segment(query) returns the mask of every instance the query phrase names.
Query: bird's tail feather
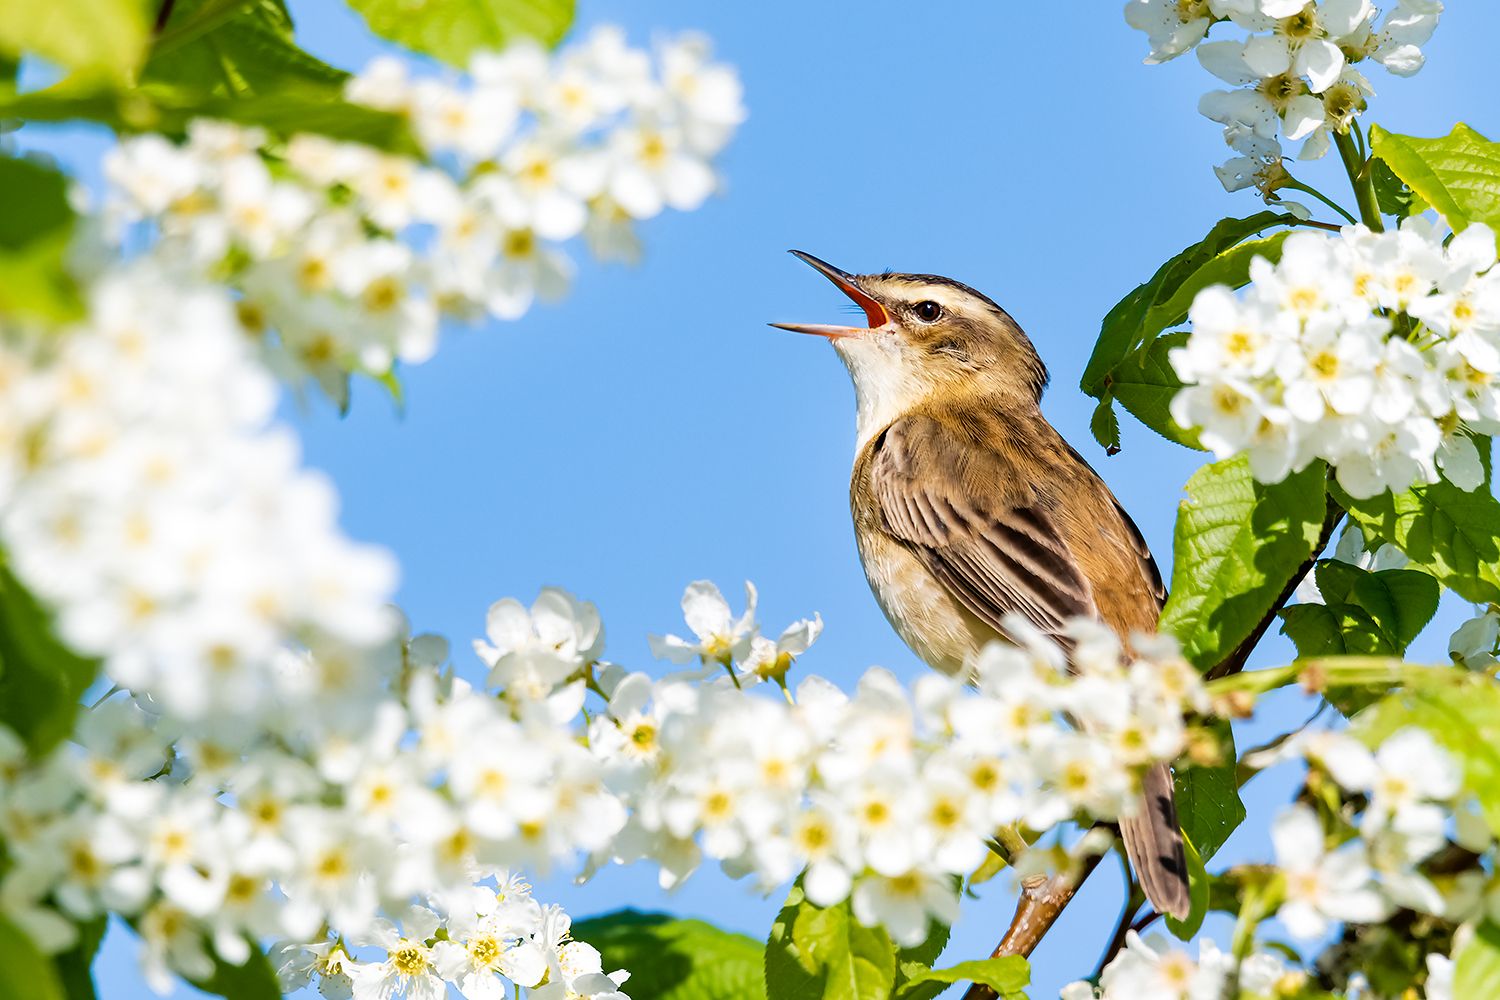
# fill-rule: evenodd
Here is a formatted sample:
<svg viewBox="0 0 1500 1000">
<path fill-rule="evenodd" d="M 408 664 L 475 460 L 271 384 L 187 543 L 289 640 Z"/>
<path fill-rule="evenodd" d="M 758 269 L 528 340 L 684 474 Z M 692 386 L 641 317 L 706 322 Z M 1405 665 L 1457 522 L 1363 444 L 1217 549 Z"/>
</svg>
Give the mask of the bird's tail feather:
<svg viewBox="0 0 1500 1000">
<path fill-rule="evenodd" d="M 1148 900 L 1159 912 L 1181 919 L 1186 918 L 1191 907 L 1183 840 L 1174 803 L 1172 774 L 1167 764 L 1159 764 L 1147 772 L 1143 785 L 1144 801 L 1140 810 L 1133 816 L 1121 820 L 1120 827 L 1128 856 Z"/>
</svg>

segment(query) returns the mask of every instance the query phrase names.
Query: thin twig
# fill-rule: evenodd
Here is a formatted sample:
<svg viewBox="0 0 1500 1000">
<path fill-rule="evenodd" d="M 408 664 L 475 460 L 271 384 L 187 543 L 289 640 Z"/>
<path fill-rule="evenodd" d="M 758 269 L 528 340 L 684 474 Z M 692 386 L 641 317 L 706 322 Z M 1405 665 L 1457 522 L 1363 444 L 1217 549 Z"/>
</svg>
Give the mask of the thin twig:
<svg viewBox="0 0 1500 1000">
<path fill-rule="evenodd" d="M 1311 572 L 1345 515 L 1345 511 L 1330 495 L 1327 499 L 1327 512 L 1317 541 L 1310 555 L 1291 578 L 1263 617 L 1241 643 L 1219 664 L 1207 672 L 1206 679 L 1211 680 L 1237 673 L 1243 669 L 1250 655 L 1280 611 L 1290 599 L 1307 574 Z"/>
<path fill-rule="evenodd" d="M 1341 233 L 1344 227 L 1335 224 L 1309 219 L 1298 219 L 1291 223 L 1293 226 L 1303 226 L 1315 228 L 1331 232 Z"/>
<path fill-rule="evenodd" d="M 153 28 L 153 34 L 160 35 L 168 23 L 172 15 L 176 0 L 162 0 Z"/>
<path fill-rule="evenodd" d="M 1127 859 L 1122 854 L 1121 859 L 1126 890 L 1121 912 L 1117 921 L 1110 943 L 1102 954 L 1091 978 L 1096 983 L 1105 968 L 1125 945 L 1126 939 L 1137 914 L 1146 901 L 1143 893 L 1131 870 Z"/>
<path fill-rule="evenodd" d="M 1154 909 L 1150 909 L 1146 913 L 1142 915 L 1131 925 L 1130 930 L 1138 933 L 1150 926 L 1154 922 L 1162 917 L 1162 914 Z"/>
<path fill-rule="evenodd" d="M 993 952 L 992 958 L 1012 955 L 1029 956 L 1066 907 L 1083 883 L 1097 866 L 1102 856 L 1095 854 L 1083 858 L 1077 872 L 1065 872 L 1023 887 L 1010 927 Z M 963 1000 L 997 1000 L 999 994 L 991 987 L 976 983 L 964 995 Z"/>
</svg>

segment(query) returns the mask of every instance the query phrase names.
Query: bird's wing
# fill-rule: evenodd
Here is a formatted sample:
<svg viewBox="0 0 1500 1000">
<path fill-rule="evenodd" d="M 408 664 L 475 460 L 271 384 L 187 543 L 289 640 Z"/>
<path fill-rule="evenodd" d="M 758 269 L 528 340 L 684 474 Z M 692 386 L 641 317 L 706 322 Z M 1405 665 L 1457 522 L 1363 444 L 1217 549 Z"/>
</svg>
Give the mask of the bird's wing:
<svg viewBox="0 0 1500 1000">
<path fill-rule="evenodd" d="M 908 416 L 893 423 L 873 445 L 868 482 L 885 530 L 908 546 L 966 609 L 1001 633 L 1006 614 L 1018 613 L 1047 634 L 1059 636 L 1067 619 L 1074 616 L 1100 617 L 1089 582 L 1044 502 L 1035 494 L 1027 477 L 1002 454 L 973 444 L 929 416 Z"/>
</svg>

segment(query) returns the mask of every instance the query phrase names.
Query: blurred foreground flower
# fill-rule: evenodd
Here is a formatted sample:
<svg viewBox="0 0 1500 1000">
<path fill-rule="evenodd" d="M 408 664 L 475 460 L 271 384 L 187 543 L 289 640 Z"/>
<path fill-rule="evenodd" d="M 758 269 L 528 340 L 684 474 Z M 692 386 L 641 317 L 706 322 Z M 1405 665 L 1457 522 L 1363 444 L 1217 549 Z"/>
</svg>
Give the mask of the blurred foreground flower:
<svg viewBox="0 0 1500 1000">
<path fill-rule="evenodd" d="M 640 253 L 632 224 L 670 209 L 696 210 L 719 185 L 712 164 L 745 116 L 735 71 L 711 61 L 707 40 L 691 34 L 663 43 L 656 57 L 629 47 L 618 29 L 604 28 L 554 55 L 528 42 L 474 58 L 468 80 L 410 79 L 403 62 L 381 58 L 347 85 L 349 100 L 408 115 L 429 162 L 303 134 L 279 148 L 260 131 L 217 122 L 195 122 L 181 147 L 153 134 L 126 140 L 107 157 L 108 211 L 115 229 L 143 223 L 156 253 L 239 289 L 235 315 L 275 370 L 295 383 L 311 376 L 335 401 L 346 404 L 350 372 L 386 377 L 398 361 L 420 363 L 435 351 L 440 319 L 519 318 L 539 299 L 564 295 L 574 269 L 562 245 L 581 234 L 599 257 L 633 259 Z"/>
</svg>

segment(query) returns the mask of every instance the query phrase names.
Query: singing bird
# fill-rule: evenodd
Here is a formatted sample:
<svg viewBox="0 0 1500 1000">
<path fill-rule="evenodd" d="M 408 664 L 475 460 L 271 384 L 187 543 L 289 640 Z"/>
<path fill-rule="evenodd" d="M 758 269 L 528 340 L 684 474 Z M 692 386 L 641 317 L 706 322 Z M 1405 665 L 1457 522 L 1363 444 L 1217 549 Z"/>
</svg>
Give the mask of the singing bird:
<svg viewBox="0 0 1500 1000">
<path fill-rule="evenodd" d="M 865 312 L 868 327 L 776 323 L 781 329 L 827 337 L 851 373 L 857 403 L 857 446 L 849 494 L 858 550 L 876 600 L 901 638 L 930 666 L 955 675 L 989 642 L 1005 636 L 1003 619 L 1015 613 L 1067 647 L 1063 626 L 1074 615 L 1098 619 L 1122 636 L 1155 630 L 1166 592 L 1143 536 L 1100 477 L 1043 417 L 1039 403 L 1049 375 L 1031 340 L 1007 312 L 986 296 L 955 280 L 930 274 L 849 274 L 801 250 L 791 252 L 827 277 Z M 1190 906 L 1182 837 L 1176 814 L 1170 769 L 1161 764 L 1146 774 L 1142 807 L 1119 824 L 1128 855 L 1149 900 L 1160 912 L 1185 918 Z"/>
</svg>

